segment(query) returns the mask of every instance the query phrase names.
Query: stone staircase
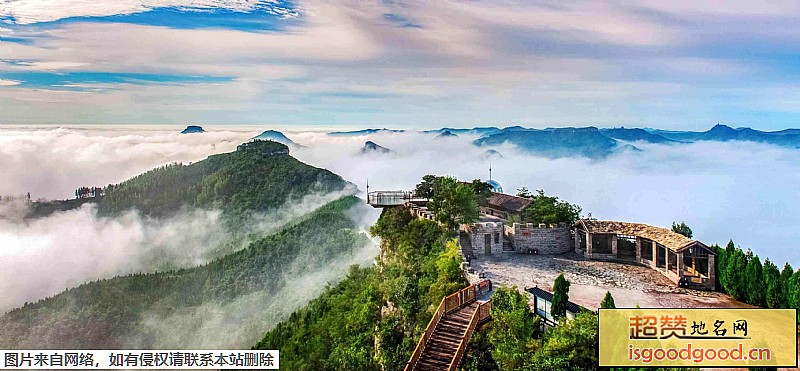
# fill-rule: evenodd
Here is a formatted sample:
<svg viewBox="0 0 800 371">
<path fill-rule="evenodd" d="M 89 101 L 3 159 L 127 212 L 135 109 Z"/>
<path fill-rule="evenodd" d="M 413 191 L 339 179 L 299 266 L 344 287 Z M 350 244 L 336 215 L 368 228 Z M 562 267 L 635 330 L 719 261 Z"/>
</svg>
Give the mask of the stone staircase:
<svg viewBox="0 0 800 371">
<path fill-rule="evenodd" d="M 507 235 L 505 234 L 503 234 L 503 252 L 514 252 L 515 250 L 511 241 L 509 240 Z"/>
</svg>

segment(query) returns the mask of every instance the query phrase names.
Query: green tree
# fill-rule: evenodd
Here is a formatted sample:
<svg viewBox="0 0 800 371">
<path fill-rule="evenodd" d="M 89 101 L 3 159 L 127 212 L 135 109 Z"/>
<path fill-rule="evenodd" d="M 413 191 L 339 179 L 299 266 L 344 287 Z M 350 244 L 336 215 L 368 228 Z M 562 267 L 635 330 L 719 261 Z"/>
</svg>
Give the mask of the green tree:
<svg viewBox="0 0 800 371">
<path fill-rule="evenodd" d="M 608 290 L 601 302 L 600 307 L 600 308 L 605 309 L 612 309 L 616 308 L 614 299 L 613 297 L 609 291 Z"/>
<path fill-rule="evenodd" d="M 433 183 L 433 193 L 428 204 L 428 208 L 434 213 L 436 220 L 442 223 L 451 229 L 455 229 L 459 223 L 463 223 L 467 224 L 475 222 L 479 216 L 479 209 L 473 188 L 468 184 L 459 183 L 454 177 L 438 177 Z"/>
<path fill-rule="evenodd" d="M 722 282 L 724 282 L 724 269 L 721 267 L 725 267 L 726 262 L 725 259 L 726 259 L 725 250 L 715 243 L 714 245 L 709 246 L 710 250 L 716 255 L 714 262 L 714 269 L 716 273 L 715 278 L 715 283 L 717 290 L 724 291 L 723 287 Z"/>
<path fill-rule="evenodd" d="M 563 222 L 568 224 L 572 224 L 578 219 L 582 209 L 577 205 L 571 204 L 562 200 L 555 196 L 547 196 L 543 190 L 537 190 L 537 195 L 531 195 L 526 188 L 522 188 L 518 194 L 521 197 L 529 198 L 533 202 L 522 212 L 522 218 L 524 222 L 536 223 L 555 224 Z"/>
<path fill-rule="evenodd" d="M 560 273 L 558 277 L 555 280 L 553 288 L 553 293 L 551 311 L 551 315 L 555 318 L 562 318 L 566 316 L 566 303 L 569 299 L 568 293 L 569 291 L 570 282 L 565 279 L 563 273 Z"/>
<path fill-rule="evenodd" d="M 406 228 L 408 224 L 413 218 L 410 212 L 404 208 L 396 207 L 398 208 L 384 208 L 381 213 L 381 216 L 374 225 L 370 227 L 370 233 L 375 237 L 381 237 L 381 245 L 393 251 L 397 249 L 396 243 L 403 240 L 403 234 L 406 233 Z"/>
<path fill-rule="evenodd" d="M 468 371 L 495 371 L 499 370 L 498 366 L 492 356 L 491 352 L 494 347 L 490 341 L 488 335 L 489 331 L 488 328 L 492 326 L 491 322 L 474 332 L 466 351 L 462 363 L 461 370 Z"/>
<path fill-rule="evenodd" d="M 533 198 L 534 195 L 531 193 L 527 187 L 523 187 L 518 189 L 517 190 L 517 195 L 518 197 L 529 198 Z"/>
<path fill-rule="evenodd" d="M 768 259 L 766 259 L 763 266 L 763 279 L 765 287 L 766 287 L 765 302 L 768 308 L 783 308 L 786 302 L 781 286 L 781 281 L 780 272 L 775 264 Z"/>
<path fill-rule="evenodd" d="M 747 265 L 747 258 L 744 253 L 740 248 L 735 248 L 732 254 L 727 257 L 725 290 L 735 299 L 740 300 L 747 300 L 747 282 L 745 276 Z M 731 241 L 728 246 L 734 245 Z"/>
<path fill-rule="evenodd" d="M 553 328 L 545 332 L 544 336 L 530 361 L 525 365 L 525 369 L 554 371 L 567 370 L 592 370 L 597 369 L 598 360 L 597 356 L 599 340 L 598 333 L 598 316 L 591 312 L 585 311 L 578 314 L 573 321 L 561 321 Z"/>
<path fill-rule="evenodd" d="M 745 272 L 745 282 L 747 289 L 747 300 L 749 304 L 755 305 L 761 307 L 766 307 L 765 297 L 766 293 L 766 288 L 764 282 L 762 263 L 757 255 L 753 256 L 752 251 L 748 250 L 747 255 L 749 257 Z"/>
<path fill-rule="evenodd" d="M 268 349 L 281 349 L 289 359 L 285 367 L 292 370 L 357 369 L 371 370 L 378 369 L 393 370 L 402 369 L 412 353 L 434 312 L 444 296 L 468 285 L 460 265 L 459 249 L 448 230 L 435 222 L 410 217 L 407 209 L 400 207 L 385 210 L 370 232 L 382 240 L 382 254 L 376 265 L 355 270 L 349 276 L 270 331 L 257 346 Z M 489 356 L 470 361 L 480 365 L 493 364 L 488 350 Z"/>
<path fill-rule="evenodd" d="M 798 309 L 798 323 L 800 323 L 800 269 L 793 274 L 793 275 L 790 281 L 789 296 L 789 307 Z"/>
<path fill-rule="evenodd" d="M 686 236 L 688 238 L 692 238 L 692 232 L 691 228 L 682 221 L 680 224 L 675 224 L 677 223 L 673 221 L 672 226 L 672 231 L 679 234 Z"/>
<path fill-rule="evenodd" d="M 782 308 L 790 308 L 791 296 L 791 290 L 792 278 L 794 270 L 790 264 L 786 262 L 781 273 L 780 279 L 781 283 L 781 290 L 784 301 Z"/>
<path fill-rule="evenodd" d="M 728 288 L 728 284 L 727 267 L 733 256 L 735 252 L 735 246 L 732 240 L 729 240 L 725 248 L 719 250 L 721 257 L 714 262 L 718 265 L 718 273 L 721 286 L 724 291 L 730 293 Z"/>
<path fill-rule="evenodd" d="M 429 289 L 430 301 L 434 304 L 443 297 L 459 290 L 464 287 L 464 274 L 461 268 L 461 258 L 459 254 L 460 246 L 453 240 L 446 242 L 445 250 L 436 258 L 435 263 L 437 271 L 436 279 Z"/>
<path fill-rule="evenodd" d="M 487 200 L 492 194 L 492 188 L 488 183 L 484 182 L 479 179 L 475 179 L 469 184 L 472 189 L 477 201 L 479 205 L 485 205 Z"/>
<path fill-rule="evenodd" d="M 439 177 L 429 174 L 422 177 L 422 181 L 416 185 L 414 193 L 416 196 L 425 198 L 430 199 L 433 197 L 433 193 L 434 185 Z"/>
<path fill-rule="evenodd" d="M 531 343 L 537 333 L 538 317 L 531 312 L 527 298 L 521 294 L 516 287 L 510 287 L 501 286 L 492 294 L 492 321 L 488 330 L 489 341 L 492 345 L 491 355 L 501 370 L 511 370 L 520 368 L 529 357 L 530 353 Z"/>
</svg>

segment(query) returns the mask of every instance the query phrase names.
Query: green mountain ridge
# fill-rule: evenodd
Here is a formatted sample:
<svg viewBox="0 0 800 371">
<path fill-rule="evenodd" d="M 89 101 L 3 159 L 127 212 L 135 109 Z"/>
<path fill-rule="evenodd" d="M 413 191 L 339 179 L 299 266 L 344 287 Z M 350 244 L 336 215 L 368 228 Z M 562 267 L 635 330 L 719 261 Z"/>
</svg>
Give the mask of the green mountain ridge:
<svg viewBox="0 0 800 371">
<path fill-rule="evenodd" d="M 357 230 L 358 226 L 352 217 L 357 207 L 366 207 L 356 196 L 345 196 L 327 204 L 285 225 L 275 233 L 265 236 L 255 236 L 246 248 L 197 267 L 152 273 L 121 276 L 87 283 L 34 303 L 29 303 L 0 316 L 0 349 L 105 349 L 146 348 L 177 349 L 198 346 L 225 348 L 250 344 L 272 326 L 322 291 L 326 282 L 337 281 L 343 276 L 349 263 L 364 263 L 368 258 L 359 255 L 369 244 L 368 238 Z M 247 150 L 211 156 L 207 159 L 190 165 L 173 164 L 152 170 L 107 189 L 106 195 L 98 200 L 98 209 L 103 215 L 110 216 L 133 209 L 151 217 L 167 217 L 187 208 L 221 208 L 229 223 L 241 225 L 249 214 L 271 209 L 314 192 L 330 192 L 342 190 L 348 183 L 334 173 L 307 165 L 287 155 L 265 155 L 269 150 L 285 148 L 281 143 L 265 142 Z M 236 308 L 231 305 L 245 305 L 236 313 L 225 313 L 219 308 Z M 292 283 L 310 281 L 307 286 L 292 290 Z"/>
<path fill-rule="evenodd" d="M 259 141 L 243 150 L 209 156 L 206 160 L 186 165 L 177 163 L 154 169 L 116 185 L 108 186 L 104 195 L 98 202 L 99 212 L 105 215 L 111 215 L 134 208 L 148 216 L 162 217 L 178 212 L 184 207 L 209 208 L 220 208 L 228 214 L 240 214 L 248 212 L 264 211 L 280 205 L 289 199 L 298 198 L 313 192 L 331 192 L 343 189 L 348 184 L 341 177 L 327 170 L 316 168 L 305 164 L 288 155 L 264 155 L 273 151 L 288 150 L 287 146 L 273 141 Z"/>
</svg>

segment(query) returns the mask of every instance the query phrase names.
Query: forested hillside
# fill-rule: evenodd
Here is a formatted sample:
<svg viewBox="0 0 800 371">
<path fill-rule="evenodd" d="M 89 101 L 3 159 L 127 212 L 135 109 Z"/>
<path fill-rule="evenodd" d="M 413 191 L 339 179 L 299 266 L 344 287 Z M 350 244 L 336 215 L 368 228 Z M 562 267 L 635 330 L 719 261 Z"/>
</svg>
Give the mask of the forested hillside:
<svg viewBox="0 0 800 371">
<path fill-rule="evenodd" d="M 239 347 L 256 341 L 266 330 L 322 291 L 327 280 L 336 281 L 346 274 L 347 265 L 371 260 L 359 255 L 370 242 L 364 233 L 359 233 L 354 217 L 359 207 L 367 207 L 354 196 L 341 198 L 295 220 L 285 220 L 282 228 L 269 236 L 246 227 L 247 236 L 229 235 L 239 245 L 238 251 L 197 267 L 128 275 L 87 283 L 35 303 L 29 303 L 0 317 L 0 348 L 95 348 L 146 348 Z M 349 184 L 336 174 L 307 165 L 289 156 L 287 147 L 279 143 L 263 141 L 250 144 L 238 151 L 216 155 L 191 165 L 174 164 L 154 169 L 119 184 L 107 187 L 102 197 L 92 198 L 101 216 L 111 218 L 134 209 L 147 217 L 164 220 L 192 208 L 222 210 L 224 220 L 233 231 L 251 222 L 249 216 L 267 211 L 296 217 L 302 213 L 280 211 L 306 196 L 341 191 Z M 301 211 L 309 205 L 296 205 Z"/>
<path fill-rule="evenodd" d="M 404 208 L 392 208 L 384 211 L 378 222 L 372 229 L 373 234 L 381 237 L 383 253 L 379 266 L 363 268 L 352 267 L 347 277 L 339 284 L 328 289 L 306 307 L 292 314 L 290 318 L 265 335 L 256 347 L 262 349 L 281 349 L 281 367 L 291 370 L 373 370 L 377 369 L 396 370 L 403 368 L 436 308 L 444 296 L 464 287 L 468 284 L 461 270 L 457 244 L 451 239 L 451 232 L 432 221 L 415 219 Z"/>
<path fill-rule="evenodd" d="M 247 248 L 201 267 L 149 274 L 137 274 L 88 283 L 68 290 L 51 298 L 16 309 L 0 317 L 0 348 L 17 348 L 28 349 L 47 348 L 60 349 L 83 348 L 95 349 L 116 348 L 190 347 L 196 344 L 207 344 L 215 340 L 212 332 L 209 339 L 167 339 L 162 335 L 183 331 L 187 322 L 161 321 L 181 314 L 192 313 L 185 310 L 217 304 L 220 308 L 239 299 L 260 295 L 264 300 L 253 303 L 256 307 L 248 309 L 250 321 L 263 321 L 263 317 L 280 313 L 265 312 L 264 303 L 288 299 L 275 296 L 283 286 L 300 277 L 293 277 L 290 273 L 294 271 L 314 272 L 327 268 L 330 262 L 351 255 L 364 247 L 368 242 L 367 236 L 357 233 L 354 223 L 348 214 L 352 208 L 360 205 L 360 201 L 353 195 L 330 203 L 275 234 L 256 240 Z M 215 335 L 224 336 L 224 332 L 237 329 L 222 326 Z M 194 318 L 192 323 L 203 326 L 204 318 Z M 246 326 L 253 323 L 239 322 L 229 325 Z M 233 319 L 238 313 L 224 313 Z"/>
<path fill-rule="evenodd" d="M 309 166 L 287 155 L 268 155 L 288 149 L 284 144 L 268 141 L 260 141 L 244 150 L 210 156 L 205 160 L 188 165 L 174 164 L 154 169 L 119 184 L 107 187 L 104 196 L 99 199 L 99 212 L 108 215 L 134 208 L 149 216 L 166 216 L 179 211 L 181 207 L 220 208 L 230 214 L 239 214 L 251 211 L 260 211 L 279 206 L 292 197 L 297 198 L 312 192 L 329 192 L 341 189 L 347 184 L 341 177 L 329 171 Z"/>
<path fill-rule="evenodd" d="M 307 165 L 286 154 L 289 150 L 286 145 L 272 141 L 259 140 L 253 142 L 244 150 L 208 156 L 205 160 L 190 164 L 174 163 L 158 167 L 117 184 L 111 184 L 90 194 L 82 193 L 87 187 L 77 188 L 75 199 L 38 201 L 32 203 L 28 218 L 46 217 L 54 212 L 75 209 L 88 202 L 97 203 L 100 215 L 110 216 L 134 209 L 149 217 L 167 217 L 179 212 L 184 208 L 221 208 L 230 222 L 251 212 L 263 211 L 280 206 L 289 199 L 298 199 L 312 192 L 325 193 L 343 189 L 348 183 L 332 172 Z"/>
</svg>

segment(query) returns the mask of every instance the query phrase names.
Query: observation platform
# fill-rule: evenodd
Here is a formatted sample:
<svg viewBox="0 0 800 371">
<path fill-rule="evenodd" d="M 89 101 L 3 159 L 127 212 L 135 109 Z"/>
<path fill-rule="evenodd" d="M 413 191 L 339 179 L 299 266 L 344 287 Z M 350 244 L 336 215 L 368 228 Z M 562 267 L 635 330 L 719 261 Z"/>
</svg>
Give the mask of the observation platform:
<svg viewBox="0 0 800 371">
<path fill-rule="evenodd" d="M 376 208 L 390 207 L 403 205 L 408 202 L 424 202 L 428 199 L 414 196 L 412 192 L 400 191 L 374 191 L 367 194 L 367 203 Z"/>
</svg>

